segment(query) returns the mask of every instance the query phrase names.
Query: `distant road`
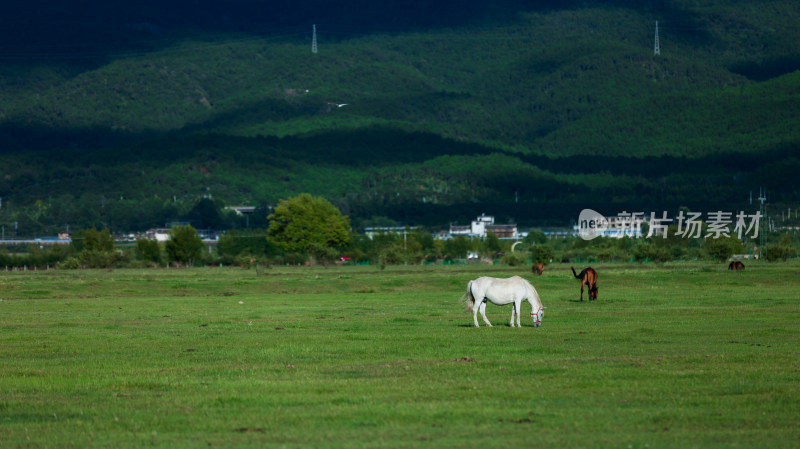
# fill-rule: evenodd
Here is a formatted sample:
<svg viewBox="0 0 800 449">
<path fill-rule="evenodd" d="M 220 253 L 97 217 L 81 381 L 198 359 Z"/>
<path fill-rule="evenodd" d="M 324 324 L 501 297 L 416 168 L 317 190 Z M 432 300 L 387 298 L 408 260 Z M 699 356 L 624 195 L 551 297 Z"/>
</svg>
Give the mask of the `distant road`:
<svg viewBox="0 0 800 449">
<path fill-rule="evenodd" d="M 47 245 L 54 245 L 58 244 L 63 245 L 67 245 L 71 243 L 72 239 L 44 238 L 36 238 L 34 239 L 0 239 L 0 245 L 22 245 L 26 244 Z M 218 239 L 203 238 L 202 241 L 207 245 L 215 245 L 218 243 Z M 129 242 L 127 243 L 135 242 L 135 240 L 130 240 L 127 239 L 123 240 L 115 240 L 115 242 Z"/>
<path fill-rule="evenodd" d="M 16 245 L 27 244 L 50 245 L 60 244 L 65 245 L 71 243 L 71 239 L 45 238 L 37 238 L 33 239 L 4 239 L 0 240 L 0 245 Z"/>
</svg>

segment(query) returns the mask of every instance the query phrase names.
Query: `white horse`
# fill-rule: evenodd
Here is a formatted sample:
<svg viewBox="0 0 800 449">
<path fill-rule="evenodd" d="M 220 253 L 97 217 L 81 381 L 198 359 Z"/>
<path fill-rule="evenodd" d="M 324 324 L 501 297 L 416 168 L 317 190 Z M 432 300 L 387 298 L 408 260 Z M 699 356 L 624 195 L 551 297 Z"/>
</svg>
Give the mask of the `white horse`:
<svg viewBox="0 0 800 449">
<path fill-rule="evenodd" d="M 521 328 L 520 321 L 521 304 L 523 300 L 527 300 L 532 306 L 531 318 L 535 327 L 541 326 L 544 312 L 544 308 L 538 294 L 533 286 L 526 280 L 516 275 L 507 279 L 502 279 L 490 277 L 481 277 L 468 283 L 467 290 L 461 301 L 466 303 L 467 310 L 472 312 L 475 327 L 479 327 L 477 316 L 479 310 L 484 321 L 488 326 L 492 326 L 485 314 L 487 300 L 497 305 L 513 304 L 510 326 L 515 327 L 514 318 L 516 314 L 516 326 Z M 476 299 L 479 304 L 476 308 Z"/>
</svg>

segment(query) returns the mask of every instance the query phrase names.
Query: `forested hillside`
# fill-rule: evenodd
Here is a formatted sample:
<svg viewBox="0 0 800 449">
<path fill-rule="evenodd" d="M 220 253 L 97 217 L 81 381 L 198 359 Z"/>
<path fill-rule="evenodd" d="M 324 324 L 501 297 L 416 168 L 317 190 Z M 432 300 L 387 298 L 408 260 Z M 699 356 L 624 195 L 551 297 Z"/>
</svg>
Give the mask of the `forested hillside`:
<svg viewBox="0 0 800 449">
<path fill-rule="evenodd" d="M 463 1 L 459 10 L 453 2 L 385 3 L 349 15 L 319 6 L 317 29 L 318 53 L 311 53 L 311 26 L 296 9 L 280 6 L 270 16 L 249 2 L 232 2 L 231 10 L 167 14 L 145 1 L 136 16 L 122 9 L 101 20 L 88 16 L 84 27 L 48 19 L 63 35 L 60 46 L 18 24 L 5 28 L 0 49 L 0 224 L 30 236 L 52 233 L 65 227 L 109 226 L 115 231 L 137 230 L 190 216 L 202 198 L 223 205 L 255 205 L 265 211 L 280 199 L 303 192 L 326 197 L 359 225 L 381 222 L 440 226 L 455 221 L 466 222 L 482 212 L 525 225 L 565 225 L 585 207 L 612 214 L 625 210 L 672 211 L 683 205 L 708 211 L 749 208 L 749 193 L 765 186 L 775 207 L 797 207 L 800 158 L 800 7 L 795 1 L 717 1 L 701 3 L 680 1 L 622 2 L 500 2 L 491 6 Z M 655 22 L 659 23 L 660 55 L 654 55 Z M 92 29 L 107 40 L 86 38 Z M 29 46 L 10 39 L 15 36 L 28 38 Z M 219 226 L 243 226 L 229 220 Z"/>
</svg>

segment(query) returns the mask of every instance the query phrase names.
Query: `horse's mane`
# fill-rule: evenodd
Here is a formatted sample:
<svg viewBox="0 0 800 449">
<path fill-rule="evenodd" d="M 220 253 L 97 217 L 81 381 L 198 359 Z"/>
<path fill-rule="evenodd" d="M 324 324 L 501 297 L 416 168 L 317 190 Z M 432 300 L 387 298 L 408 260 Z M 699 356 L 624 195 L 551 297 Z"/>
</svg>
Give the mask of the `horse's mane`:
<svg viewBox="0 0 800 449">
<path fill-rule="evenodd" d="M 533 286 L 527 279 L 520 277 L 519 278 L 529 290 L 532 295 L 531 296 L 538 304 L 539 307 L 542 307 L 542 303 L 537 291 L 536 290 Z"/>
</svg>

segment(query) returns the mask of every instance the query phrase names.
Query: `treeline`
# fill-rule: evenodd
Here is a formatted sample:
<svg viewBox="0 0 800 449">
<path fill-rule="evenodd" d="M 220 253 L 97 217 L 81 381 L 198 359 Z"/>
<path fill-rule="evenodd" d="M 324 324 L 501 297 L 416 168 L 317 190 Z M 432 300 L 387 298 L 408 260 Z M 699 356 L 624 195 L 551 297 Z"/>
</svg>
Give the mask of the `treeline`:
<svg viewBox="0 0 800 449">
<path fill-rule="evenodd" d="M 167 139 L 120 146 L 111 152 L 102 151 L 71 155 L 49 150 L 1 155 L 7 166 L 16 168 L 0 178 L 0 222 L 7 237 L 30 237 L 51 235 L 72 228 L 107 227 L 116 233 L 141 231 L 175 222 L 188 222 L 198 228 L 220 230 L 264 226 L 270 207 L 281 199 L 304 191 L 327 197 L 359 228 L 377 217 L 387 217 L 395 224 L 447 227 L 451 222 L 466 222 L 483 212 L 525 226 L 565 226 L 585 207 L 612 215 L 623 210 L 677 210 L 681 205 L 708 211 L 752 209 L 749 193 L 766 187 L 770 204 L 778 210 L 796 206 L 799 198 L 794 174 L 800 170 L 795 144 L 787 143 L 759 153 L 731 152 L 692 158 L 683 156 L 631 157 L 572 156 L 561 158 L 523 154 L 449 140 L 433 134 L 379 127 L 356 131 L 340 131 L 305 137 L 269 138 L 236 138 L 214 135 Z M 256 205 L 255 213 L 239 217 L 225 206 Z"/>
<path fill-rule="evenodd" d="M 352 233 L 349 245 L 334 249 L 324 257 L 301 251 L 287 251 L 269 240 L 267 229 L 232 230 L 222 235 L 216 245 L 208 246 L 201 241 L 195 229 L 187 225 L 172 227 L 170 240 L 166 242 L 144 239 L 122 246 L 116 245 L 108 229 L 99 230 L 93 229 L 79 230 L 70 245 L 57 245 L 47 248 L 29 246 L 21 252 L 10 252 L 6 249 L 0 250 L 0 269 L 23 268 L 33 269 L 54 268 L 76 269 L 81 268 L 141 268 L 148 267 L 221 265 L 246 267 L 280 265 L 336 264 L 341 265 L 354 264 L 384 267 L 388 265 L 425 264 L 501 263 L 511 266 L 523 266 L 538 262 L 546 264 L 565 262 L 576 264 L 627 262 L 656 262 L 702 260 L 722 264 L 734 255 L 763 256 L 772 263 L 796 257 L 800 252 L 800 236 L 797 231 L 768 232 L 767 247 L 758 250 L 756 240 L 732 238 L 683 238 L 674 236 L 674 226 L 670 238 L 597 238 L 589 241 L 576 236 L 548 237 L 543 231 L 534 229 L 520 242 L 499 239 L 492 234 L 483 239 L 460 236 L 450 239 L 435 239 L 431 231 L 419 228 L 372 234 Z"/>
</svg>

